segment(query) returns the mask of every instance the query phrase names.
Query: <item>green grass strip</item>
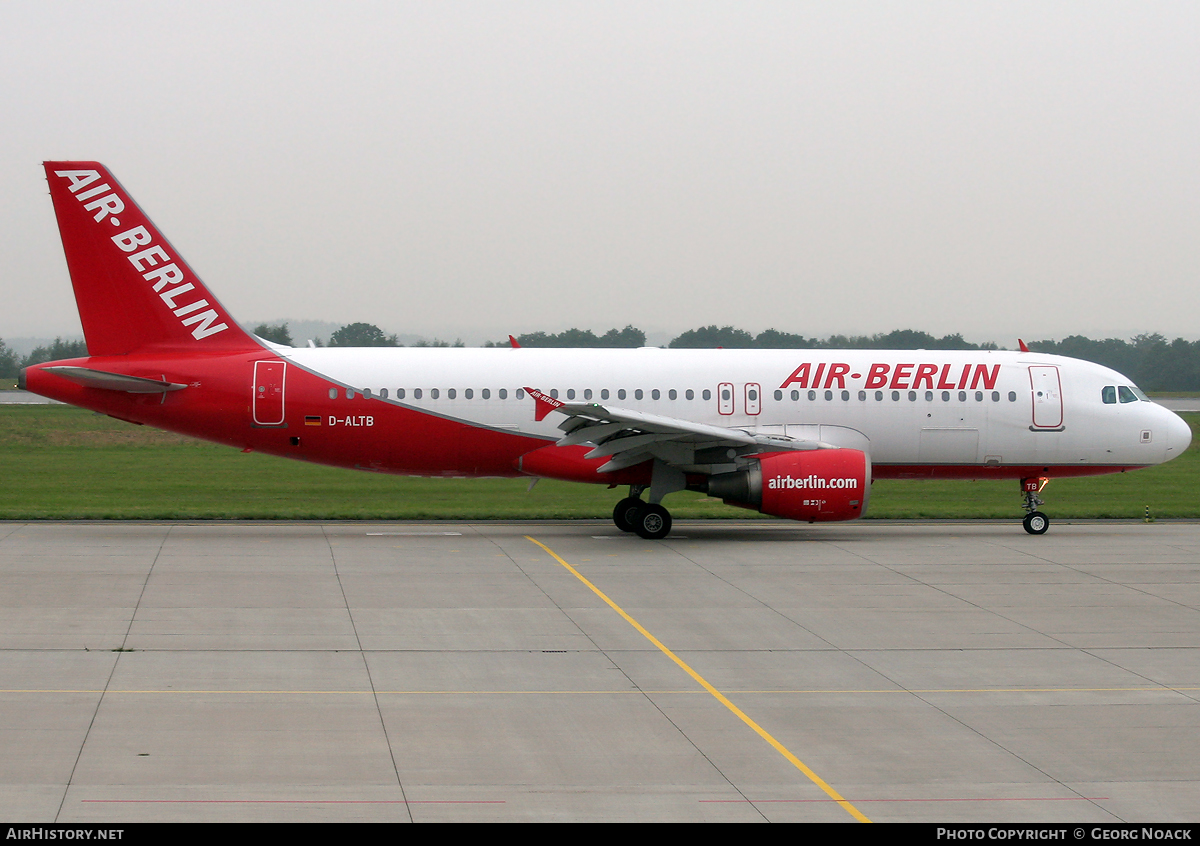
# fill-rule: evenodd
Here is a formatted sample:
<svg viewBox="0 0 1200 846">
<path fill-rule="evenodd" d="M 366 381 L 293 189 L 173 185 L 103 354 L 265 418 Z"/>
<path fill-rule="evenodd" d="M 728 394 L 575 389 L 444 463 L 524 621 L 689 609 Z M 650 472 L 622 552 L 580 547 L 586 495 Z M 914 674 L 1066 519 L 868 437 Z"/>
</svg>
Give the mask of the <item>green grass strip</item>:
<svg viewBox="0 0 1200 846">
<path fill-rule="evenodd" d="M 543 479 L 528 493 L 528 479 L 424 479 L 363 473 L 254 454 L 132 425 L 80 409 L 63 406 L 0 406 L 0 519 L 309 519 L 332 520 L 607 518 L 624 491 Z M 1043 494 L 1051 518 L 1141 518 L 1147 505 L 1155 518 L 1200 518 L 1200 437 L 1197 433 L 1187 454 L 1162 466 L 1132 473 L 1090 478 L 1053 480 Z M 873 484 L 868 518 L 1019 518 L 1021 498 L 1017 482 L 883 481 Z M 675 518 L 748 518 L 756 514 L 698 494 L 683 492 L 671 495 L 666 502 Z M 1200 414 L 1185 415 L 1196 434 Z"/>
</svg>

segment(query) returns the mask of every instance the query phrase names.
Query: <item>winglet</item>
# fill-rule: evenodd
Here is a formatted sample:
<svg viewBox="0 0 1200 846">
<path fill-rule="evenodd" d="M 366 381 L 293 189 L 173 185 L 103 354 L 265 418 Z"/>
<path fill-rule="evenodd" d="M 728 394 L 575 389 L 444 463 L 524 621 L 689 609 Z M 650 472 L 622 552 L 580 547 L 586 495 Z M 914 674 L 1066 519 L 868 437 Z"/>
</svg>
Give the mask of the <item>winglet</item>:
<svg viewBox="0 0 1200 846">
<path fill-rule="evenodd" d="M 565 404 L 553 397 L 533 388 L 525 387 L 525 392 L 535 400 L 535 421 L 541 421 L 551 412 L 564 406 Z"/>
<path fill-rule="evenodd" d="M 513 335 L 509 334 L 508 338 L 511 348 L 516 349 L 520 348 L 520 345 L 517 340 Z"/>
<path fill-rule="evenodd" d="M 1029 352 L 1028 347 L 1022 339 L 1018 338 L 1019 347 L 1020 351 L 1025 353 Z"/>
</svg>

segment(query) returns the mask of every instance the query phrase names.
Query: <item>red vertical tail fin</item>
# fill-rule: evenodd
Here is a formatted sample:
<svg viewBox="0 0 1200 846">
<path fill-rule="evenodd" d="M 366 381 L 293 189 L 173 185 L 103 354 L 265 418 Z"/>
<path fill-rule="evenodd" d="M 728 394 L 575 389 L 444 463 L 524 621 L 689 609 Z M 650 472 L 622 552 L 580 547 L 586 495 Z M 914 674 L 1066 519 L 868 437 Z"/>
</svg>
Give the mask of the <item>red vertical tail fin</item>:
<svg viewBox="0 0 1200 846">
<path fill-rule="evenodd" d="M 93 356 L 121 355 L 150 349 L 203 352 L 224 352 L 258 349 L 261 345 L 244 332 L 105 167 L 97 162 L 44 162 L 47 177 L 89 353 Z"/>
</svg>

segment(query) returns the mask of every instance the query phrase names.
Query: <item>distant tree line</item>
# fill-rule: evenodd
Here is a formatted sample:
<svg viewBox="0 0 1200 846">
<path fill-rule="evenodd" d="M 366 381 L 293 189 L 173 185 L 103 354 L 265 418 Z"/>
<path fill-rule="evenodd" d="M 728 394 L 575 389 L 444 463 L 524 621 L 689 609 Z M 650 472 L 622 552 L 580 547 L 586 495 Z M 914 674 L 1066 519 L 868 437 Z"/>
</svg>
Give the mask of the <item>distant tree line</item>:
<svg viewBox="0 0 1200 846">
<path fill-rule="evenodd" d="M 626 326 L 623 330 L 612 329 L 599 337 L 592 331 L 573 328 L 557 334 L 541 332 L 526 333 L 515 337 L 520 347 L 547 348 L 638 348 L 646 345 L 646 336 L 644 332 L 631 326 Z M 510 341 L 506 339 L 498 342 L 486 342 L 485 347 L 510 347 Z"/>
<path fill-rule="evenodd" d="M 85 342 L 81 340 L 65 341 L 61 338 L 57 338 L 50 345 L 37 347 L 26 356 L 20 356 L 5 343 L 3 339 L 0 339 L 0 380 L 14 380 L 21 368 L 50 361 L 83 357 L 88 355 Z"/>
<path fill-rule="evenodd" d="M 1028 342 L 1031 351 L 1062 355 L 1100 363 L 1127 376 L 1146 391 L 1200 391 L 1200 341 L 1190 342 L 1180 338 L 1170 341 L 1160 334 L 1141 334 L 1128 341 L 1113 338 L 1096 340 L 1074 334 L 1060 341 L 1046 340 Z M 976 344 L 965 341 L 960 333 L 938 338 L 922 331 L 900 330 L 866 336 L 832 335 L 822 340 L 770 329 L 755 335 L 735 327 L 711 325 L 683 332 L 668 344 L 669 348 L 864 349 L 996 350 L 1001 348 L 992 343 Z M 557 334 L 534 332 L 516 336 L 521 347 L 580 348 L 634 348 L 646 345 L 646 333 L 632 326 L 598 335 L 591 330 L 573 328 Z M 47 361 L 87 356 L 85 341 L 56 339 L 52 344 L 35 348 L 29 355 L 21 357 L 0 339 L 0 379 L 13 380 L 21 368 Z M 362 347 L 401 346 L 395 334 L 389 335 L 373 324 L 353 323 L 341 327 L 328 339 L 328 346 Z M 291 346 L 292 339 L 286 323 L 273 325 L 261 324 L 252 331 L 265 340 Z M 413 344 L 418 347 L 464 347 L 461 339 L 452 343 L 436 339 Z M 509 347 L 509 340 L 485 343 L 489 347 Z"/>
<path fill-rule="evenodd" d="M 343 325 L 332 333 L 327 343 L 323 343 L 320 339 L 314 339 L 313 343 L 317 346 L 342 347 L 403 347 L 396 334 L 388 335 L 376 325 L 362 322 Z M 272 342 L 291 346 L 293 343 L 287 322 L 274 325 L 260 324 L 252 330 L 254 335 Z M 450 342 L 435 339 L 431 341 L 423 340 L 414 343 L 414 347 L 465 347 L 461 340 Z"/>
<path fill-rule="evenodd" d="M 253 334 L 265 340 L 275 343 L 287 346 L 293 346 L 293 340 L 286 322 L 274 325 L 260 324 L 252 330 Z"/>
<path fill-rule="evenodd" d="M 994 343 L 975 344 L 965 341 L 961 334 L 948 335 L 939 339 L 927 333 L 913 330 L 898 330 L 866 336 L 831 335 L 825 340 L 768 329 L 757 335 L 730 326 L 720 327 L 710 325 L 682 333 L 668 344 L 670 348 L 816 349 L 929 349 L 952 350 L 994 350 L 999 348 Z"/>
</svg>

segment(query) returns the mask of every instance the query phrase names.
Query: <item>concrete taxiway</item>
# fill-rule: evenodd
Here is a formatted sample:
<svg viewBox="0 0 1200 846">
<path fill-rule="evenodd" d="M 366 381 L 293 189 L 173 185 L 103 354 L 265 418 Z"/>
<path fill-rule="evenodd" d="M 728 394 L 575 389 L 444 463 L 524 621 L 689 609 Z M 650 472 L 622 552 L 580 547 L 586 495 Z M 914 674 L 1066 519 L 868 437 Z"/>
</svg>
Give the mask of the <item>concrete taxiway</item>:
<svg viewBox="0 0 1200 846">
<path fill-rule="evenodd" d="M 665 542 L 645 542 L 602 523 L 0 523 L 0 818 L 32 822 L 438 820 L 976 821 L 1193 822 L 1200 816 L 1200 523 L 1055 523 L 1045 537 L 1026 536 L 1016 520 L 1004 523 L 880 523 L 810 526 L 772 522 L 681 522 Z"/>
</svg>

